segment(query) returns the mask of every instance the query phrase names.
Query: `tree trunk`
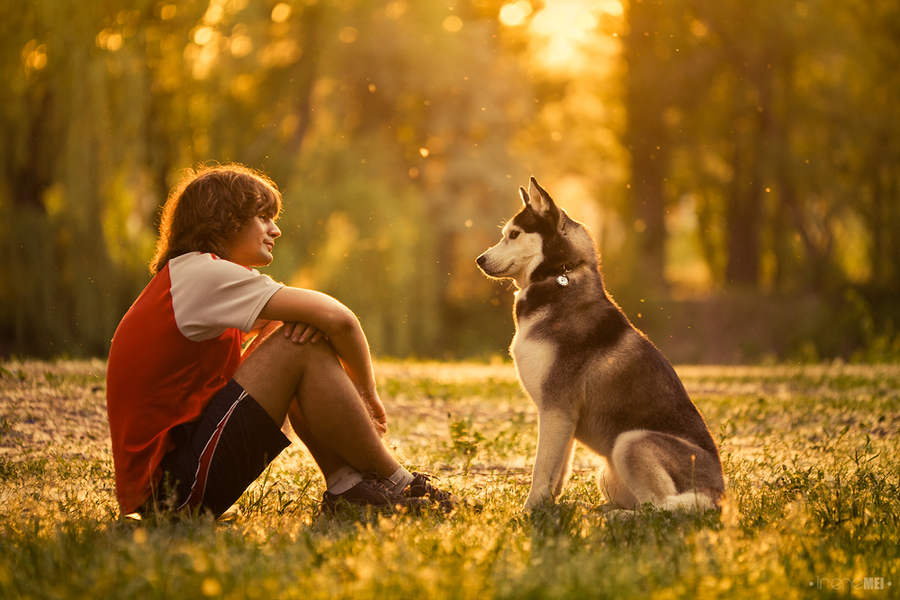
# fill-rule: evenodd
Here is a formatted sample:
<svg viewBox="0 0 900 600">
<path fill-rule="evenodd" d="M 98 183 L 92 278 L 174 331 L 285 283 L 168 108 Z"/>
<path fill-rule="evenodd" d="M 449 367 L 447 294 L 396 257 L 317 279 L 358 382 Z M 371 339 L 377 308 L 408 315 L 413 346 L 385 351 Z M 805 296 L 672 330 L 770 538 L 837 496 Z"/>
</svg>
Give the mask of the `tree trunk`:
<svg viewBox="0 0 900 600">
<path fill-rule="evenodd" d="M 666 230 L 665 223 L 665 197 L 664 184 L 668 161 L 668 137 L 663 117 L 667 102 L 667 86 L 664 80 L 669 65 L 655 53 L 656 31 L 655 15 L 658 8 L 654 2 L 638 0 L 630 5 L 628 18 L 630 33 L 626 40 L 624 52 L 628 66 L 627 93 L 628 110 L 626 141 L 632 158 L 632 190 L 634 223 L 641 261 L 639 267 L 645 285 L 660 290 L 666 285 L 664 279 Z"/>
</svg>

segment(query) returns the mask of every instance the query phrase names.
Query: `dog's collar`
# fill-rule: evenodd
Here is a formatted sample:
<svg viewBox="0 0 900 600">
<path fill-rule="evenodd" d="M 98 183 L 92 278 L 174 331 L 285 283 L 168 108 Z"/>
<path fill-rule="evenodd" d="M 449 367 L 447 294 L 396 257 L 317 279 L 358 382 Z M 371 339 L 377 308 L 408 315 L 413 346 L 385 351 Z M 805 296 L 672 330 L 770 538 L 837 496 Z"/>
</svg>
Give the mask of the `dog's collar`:
<svg viewBox="0 0 900 600">
<path fill-rule="evenodd" d="M 556 276 L 556 281 L 559 286 L 564 287 L 569 286 L 569 279 L 568 274 L 576 267 L 567 263 L 562 266 L 562 273 Z"/>
<path fill-rule="evenodd" d="M 561 287 L 567 287 L 571 282 L 570 273 L 586 262 L 584 261 L 574 263 L 567 263 L 553 267 L 540 268 L 532 274 L 531 282 L 548 282 L 552 281 Z"/>
</svg>

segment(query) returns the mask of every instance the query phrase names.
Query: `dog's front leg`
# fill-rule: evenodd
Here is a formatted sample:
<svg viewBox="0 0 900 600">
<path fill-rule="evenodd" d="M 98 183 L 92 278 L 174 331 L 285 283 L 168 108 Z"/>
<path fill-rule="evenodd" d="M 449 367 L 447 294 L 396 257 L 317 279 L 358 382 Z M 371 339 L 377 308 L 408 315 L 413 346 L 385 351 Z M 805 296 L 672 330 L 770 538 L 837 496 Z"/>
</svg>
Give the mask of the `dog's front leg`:
<svg viewBox="0 0 900 600">
<path fill-rule="evenodd" d="M 577 417 L 560 410 L 543 410 L 539 409 L 538 419 L 539 429 L 537 450 L 533 472 L 532 485 L 524 507 L 525 511 L 530 511 L 541 502 L 555 499 L 554 491 L 565 470 L 565 462 L 569 459 L 571 446 L 577 422 Z"/>
</svg>

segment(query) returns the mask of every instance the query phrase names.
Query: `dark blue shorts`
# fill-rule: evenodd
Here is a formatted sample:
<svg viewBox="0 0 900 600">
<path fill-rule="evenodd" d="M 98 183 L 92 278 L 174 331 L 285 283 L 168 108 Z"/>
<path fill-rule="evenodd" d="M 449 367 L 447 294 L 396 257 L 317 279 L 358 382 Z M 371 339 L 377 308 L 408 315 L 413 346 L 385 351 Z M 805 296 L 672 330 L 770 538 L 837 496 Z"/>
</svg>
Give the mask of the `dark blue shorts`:
<svg viewBox="0 0 900 600">
<path fill-rule="evenodd" d="M 232 380 L 213 397 L 199 421 L 179 426 L 170 431 L 177 446 L 162 459 L 163 477 L 154 491 L 154 495 L 141 512 L 148 513 L 155 509 L 206 511 L 217 517 L 224 513 L 258 477 L 268 465 L 290 442 L 270 416 L 236 381 Z"/>
</svg>

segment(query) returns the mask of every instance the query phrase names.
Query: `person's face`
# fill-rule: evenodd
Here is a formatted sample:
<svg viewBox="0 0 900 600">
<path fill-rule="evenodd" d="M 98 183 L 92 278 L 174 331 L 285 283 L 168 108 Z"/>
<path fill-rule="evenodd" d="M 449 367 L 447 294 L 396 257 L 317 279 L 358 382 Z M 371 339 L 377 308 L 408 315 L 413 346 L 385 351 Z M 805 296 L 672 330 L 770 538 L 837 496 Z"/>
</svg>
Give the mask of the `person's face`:
<svg viewBox="0 0 900 600">
<path fill-rule="evenodd" d="M 273 261 L 274 240 L 282 234 L 270 214 L 260 214 L 252 219 L 228 240 L 225 245 L 228 252 L 228 259 L 238 264 L 248 267 L 266 266 Z"/>
</svg>

